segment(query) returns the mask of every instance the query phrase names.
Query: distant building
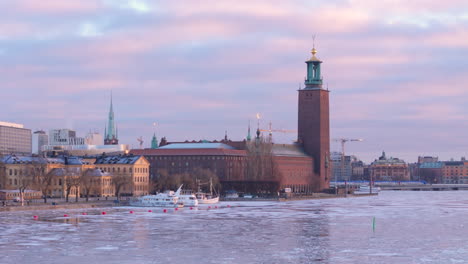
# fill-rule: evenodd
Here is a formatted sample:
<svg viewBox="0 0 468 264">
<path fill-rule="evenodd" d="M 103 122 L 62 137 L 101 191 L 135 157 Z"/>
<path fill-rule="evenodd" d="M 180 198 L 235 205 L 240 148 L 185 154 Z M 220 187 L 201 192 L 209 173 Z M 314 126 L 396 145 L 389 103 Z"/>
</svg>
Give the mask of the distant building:
<svg viewBox="0 0 468 264">
<path fill-rule="evenodd" d="M 340 182 L 345 181 L 350 181 L 352 177 L 352 171 L 353 173 L 352 164 L 352 157 L 350 156 L 344 156 L 344 159 L 342 160 L 343 157 L 341 152 L 332 152 L 331 154 L 332 168 L 332 181 L 336 181 Z"/>
<path fill-rule="evenodd" d="M 461 161 L 449 161 L 443 162 L 442 171 L 442 183 L 449 184 L 468 184 L 468 163 L 463 157 Z"/>
<path fill-rule="evenodd" d="M 31 142 L 32 138 L 30 129 L 25 129 L 23 125 L 19 124 L 4 122 L 0 122 L 0 155 L 14 154 L 23 155 L 30 155 L 32 151 L 32 146 Z"/>
<path fill-rule="evenodd" d="M 32 154 L 34 154 L 38 155 L 42 153 L 44 146 L 48 145 L 48 136 L 44 131 L 40 130 L 41 131 L 35 131 L 32 135 Z"/>
<path fill-rule="evenodd" d="M 438 157 L 428 156 L 418 156 L 418 162 L 419 164 L 426 163 L 433 163 L 438 162 Z"/>
<path fill-rule="evenodd" d="M 88 145 L 102 145 L 103 143 L 103 137 L 100 133 L 96 132 L 90 132 L 86 135 L 85 140 L 85 144 Z"/>
<path fill-rule="evenodd" d="M 405 161 L 397 158 L 390 157 L 386 157 L 385 151 L 380 158 L 371 163 L 370 168 L 371 177 L 373 181 L 406 181 L 410 180 L 409 169 L 408 171 L 408 166 Z"/>
<path fill-rule="evenodd" d="M 85 141 L 84 138 L 78 137 L 76 135 L 76 131 L 69 129 L 53 129 L 49 131 L 49 145 L 53 146 L 70 145 L 83 145 Z"/>
<path fill-rule="evenodd" d="M 113 155 L 124 154 L 129 152 L 129 146 L 124 144 L 120 144 L 102 145 L 102 136 L 97 132 L 89 132 L 85 138 L 77 137 L 75 131 L 67 129 L 56 129 L 50 130 L 49 139 L 49 145 L 42 146 L 42 151 L 46 152 L 47 156 L 67 155 L 74 156 L 92 156 L 104 154 Z"/>
<path fill-rule="evenodd" d="M 362 161 L 355 159 L 357 160 L 353 160 L 351 164 L 352 170 L 352 174 L 351 179 L 354 181 L 367 181 L 370 179 L 369 170 L 369 166 Z"/>
<path fill-rule="evenodd" d="M 425 181 L 430 184 L 435 184 L 439 183 L 439 184 L 444 182 L 443 177 L 442 168 L 444 167 L 444 163 L 436 161 L 437 162 L 424 162 L 419 164 L 418 175 L 418 180 Z"/>
</svg>

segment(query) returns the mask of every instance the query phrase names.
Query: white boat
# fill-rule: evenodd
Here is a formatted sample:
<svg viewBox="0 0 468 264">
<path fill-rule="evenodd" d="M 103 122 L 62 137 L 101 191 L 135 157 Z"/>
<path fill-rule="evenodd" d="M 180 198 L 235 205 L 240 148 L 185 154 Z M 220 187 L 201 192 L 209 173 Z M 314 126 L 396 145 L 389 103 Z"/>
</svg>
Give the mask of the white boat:
<svg viewBox="0 0 468 264">
<path fill-rule="evenodd" d="M 201 192 L 200 184 L 201 185 L 200 181 L 198 181 L 199 189 L 198 187 L 199 190 L 195 195 L 197 199 L 199 204 L 211 204 L 218 203 L 219 201 L 219 196 L 213 194 L 213 187 L 212 180 L 210 177 L 210 183 L 209 181 L 210 187 L 210 193 L 208 194 Z"/>
<path fill-rule="evenodd" d="M 380 191 L 381 190 L 380 187 L 378 187 L 372 186 L 372 188 L 368 185 L 360 185 L 358 190 L 356 190 L 355 189 L 354 194 L 378 194 Z"/>
<path fill-rule="evenodd" d="M 178 196 L 180 197 L 179 198 L 178 203 L 181 204 L 185 206 L 194 207 L 198 206 L 199 203 L 197 197 L 193 194 L 182 194 Z"/>
<path fill-rule="evenodd" d="M 219 197 L 217 196 L 212 196 L 212 195 L 199 192 L 195 194 L 199 204 L 211 204 L 218 203 L 219 201 Z"/>
<path fill-rule="evenodd" d="M 143 196 L 133 199 L 129 201 L 130 206 L 147 207 L 169 207 L 174 208 L 179 207 L 183 207 L 184 205 L 178 203 L 180 193 L 182 186 L 182 184 L 176 192 L 170 191 L 163 193 L 159 193 L 155 195 L 149 195 Z"/>
</svg>

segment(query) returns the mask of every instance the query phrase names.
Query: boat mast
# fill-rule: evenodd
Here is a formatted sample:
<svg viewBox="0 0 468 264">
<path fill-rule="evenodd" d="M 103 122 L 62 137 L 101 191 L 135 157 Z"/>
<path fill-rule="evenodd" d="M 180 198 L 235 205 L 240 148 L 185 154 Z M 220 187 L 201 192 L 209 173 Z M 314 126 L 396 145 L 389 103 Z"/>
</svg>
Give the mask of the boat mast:
<svg viewBox="0 0 468 264">
<path fill-rule="evenodd" d="M 210 195 L 212 196 L 213 195 L 212 186 L 212 178 L 210 178 Z"/>
</svg>

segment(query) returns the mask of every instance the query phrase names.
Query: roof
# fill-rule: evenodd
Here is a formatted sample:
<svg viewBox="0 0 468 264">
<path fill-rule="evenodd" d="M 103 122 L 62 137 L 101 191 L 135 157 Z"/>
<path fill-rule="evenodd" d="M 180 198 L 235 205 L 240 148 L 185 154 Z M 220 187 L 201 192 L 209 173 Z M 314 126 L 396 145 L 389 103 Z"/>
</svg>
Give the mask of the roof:
<svg viewBox="0 0 468 264">
<path fill-rule="evenodd" d="M 420 166 L 421 169 L 426 168 L 428 169 L 433 168 L 441 168 L 443 167 L 443 163 L 441 162 L 424 162 L 426 163 L 421 163 Z"/>
<path fill-rule="evenodd" d="M 61 177 L 66 176 L 78 176 L 81 172 L 81 168 L 75 168 L 54 168 L 49 172 L 55 176 Z"/>
<path fill-rule="evenodd" d="M 190 148 L 186 149 L 173 149 L 160 148 L 156 149 L 134 149 L 129 152 L 136 155 L 151 156 L 246 156 L 246 150 L 229 149 L 215 148 L 208 149 L 204 148 L 198 149 L 194 148 L 194 149 Z"/>
<path fill-rule="evenodd" d="M 100 169 L 89 169 L 88 171 L 87 169 L 86 175 L 92 176 L 94 177 L 98 177 L 108 176 L 112 175 L 108 173 L 103 171 Z"/>
<path fill-rule="evenodd" d="M 102 156 L 97 158 L 95 162 L 95 164 L 134 164 L 137 160 L 141 158 L 141 156 L 137 155 L 125 155 L 121 156 Z"/>
<path fill-rule="evenodd" d="M 221 143 L 171 143 L 173 144 L 169 144 L 162 147 L 159 148 L 161 149 L 235 149 L 235 148 L 225 144 Z"/>
<path fill-rule="evenodd" d="M 305 153 L 301 146 L 300 146 L 296 144 L 274 144 L 272 150 L 274 156 L 281 156 L 300 157 L 311 157 Z"/>
<path fill-rule="evenodd" d="M 462 161 L 447 161 L 443 163 L 447 166 L 460 166 L 464 165 L 464 162 Z"/>
<path fill-rule="evenodd" d="M 0 161 L 7 164 L 30 164 L 34 163 L 39 164 L 47 164 L 45 163 L 52 164 L 65 164 L 64 159 L 60 158 L 49 158 L 37 157 L 25 156 L 9 155 L 5 155 Z"/>
</svg>

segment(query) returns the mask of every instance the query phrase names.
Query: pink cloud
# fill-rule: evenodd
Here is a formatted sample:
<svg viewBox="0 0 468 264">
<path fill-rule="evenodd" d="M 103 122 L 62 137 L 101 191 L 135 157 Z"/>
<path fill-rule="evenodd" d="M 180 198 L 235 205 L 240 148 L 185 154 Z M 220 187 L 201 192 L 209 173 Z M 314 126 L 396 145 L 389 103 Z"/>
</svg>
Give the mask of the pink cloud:
<svg viewBox="0 0 468 264">
<path fill-rule="evenodd" d="M 43 13 L 47 14 L 78 13 L 83 13 L 92 12 L 97 10 L 102 6 L 98 0 L 75 1 L 67 0 L 68 1 L 60 0 L 49 0 L 45 1 L 27 0 L 16 0 L 9 3 L 10 7 L 17 12 L 21 12 L 35 14 Z"/>
</svg>

